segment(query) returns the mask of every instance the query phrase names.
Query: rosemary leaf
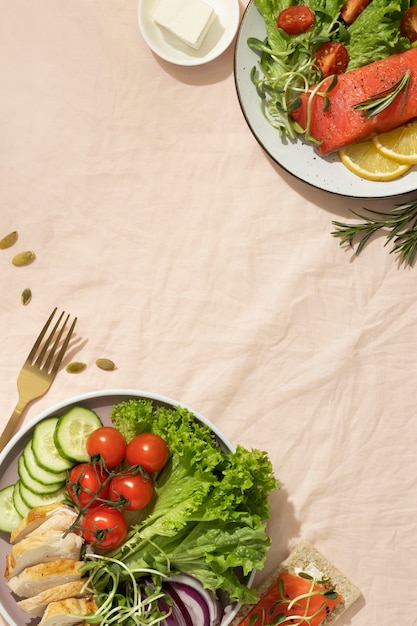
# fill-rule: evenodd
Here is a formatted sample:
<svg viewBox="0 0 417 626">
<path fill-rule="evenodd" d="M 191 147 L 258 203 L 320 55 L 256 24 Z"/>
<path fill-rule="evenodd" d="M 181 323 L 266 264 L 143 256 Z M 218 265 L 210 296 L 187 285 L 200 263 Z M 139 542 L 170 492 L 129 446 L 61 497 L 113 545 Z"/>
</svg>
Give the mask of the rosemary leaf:
<svg viewBox="0 0 417 626">
<path fill-rule="evenodd" d="M 400 115 L 403 113 L 407 97 L 411 72 L 409 68 L 400 79 L 390 87 L 378 93 L 363 101 L 358 103 L 353 107 L 355 110 L 362 111 L 362 116 L 369 119 L 374 117 L 387 108 L 397 97 L 403 91 L 403 100 Z"/>
<path fill-rule="evenodd" d="M 331 222 L 337 229 L 330 234 L 340 239 L 340 245 L 348 244 L 355 249 L 355 254 L 359 255 L 363 249 L 376 233 L 384 230 L 386 239 L 385 245 L 392 243 L 391 253 L 398 255 L 400 264 L 412 266 L 417 258 L 417 200 L 395 206 L 390 212 L 380 212 L 368 210 L 369 215 L 363 215 L 352 210 L 351 212 L 364 221 L 350 224 L 337 221 Z"/>
</svg>

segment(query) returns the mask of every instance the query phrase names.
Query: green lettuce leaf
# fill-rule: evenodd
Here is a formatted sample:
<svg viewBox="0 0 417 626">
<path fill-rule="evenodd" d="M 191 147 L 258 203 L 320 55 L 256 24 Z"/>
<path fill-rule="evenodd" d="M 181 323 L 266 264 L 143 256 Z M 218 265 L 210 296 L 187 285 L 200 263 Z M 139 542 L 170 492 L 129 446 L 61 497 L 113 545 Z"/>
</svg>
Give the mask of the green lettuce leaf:
<svg viewBox="0 0 417 626">
<path fill-rule="evenodd" d="M 262 569 L 270 542 L 266 530 L 266 522 L 270 514 L 268 495 L 278 487 L 267 453 L 256 449 L 248 450 L 238 445 L 235 452 L 224 451 L 209 427 L 197 421 L 189 411 L 180 407 L 172 408 L 154 406 L 150 400 L 131 400 L 114 407 L 111 417 L 115 426 L 129 438 L 140 432 L 151 431 L 164 438 L 170 450 L 170 460 L 154 481 L 156 498 L 145 518 L 134 523 L 126 541 L 114 556 L 132 570 L 143 567 L 156 568 L 162 575 L 183 572 L 199 578 L 203 585 L 215 593 L 220 587 L 233 600 L 246 603 L 257 602 L 256 594 L 238 578 L 237 569 L 247 575 L 254 569 Z"/>
<path fill-rule="evenodd" d="M 409 49 L 411 45 L 408 39 L 400 35 L 400 23 L 402 14 L 410 5 L 410 0 L 372 0 L 348 29 L 349 39 L 347 46 L 349 58 L 348 70 L 352 70 L 380 59 L 385 58 L 393 54 L 403 52 Z"/>
</svg>

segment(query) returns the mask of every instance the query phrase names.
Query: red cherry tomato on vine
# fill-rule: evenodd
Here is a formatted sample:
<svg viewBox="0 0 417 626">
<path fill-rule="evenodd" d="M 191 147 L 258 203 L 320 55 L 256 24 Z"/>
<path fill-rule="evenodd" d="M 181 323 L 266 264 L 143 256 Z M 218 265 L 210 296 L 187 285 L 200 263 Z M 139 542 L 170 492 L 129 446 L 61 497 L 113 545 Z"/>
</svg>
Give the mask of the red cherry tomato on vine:
<svg viewBox="0 0 417 626">
<path fill-rule="evenodd" d="M 152 473 L 158 471 L 164 467 L 168 459 L 169 453 L 168 447 L 165 441 L 157 435 L 152 433 L 141 433 L 132 439 L 127 446 L 126 451 L 126 458 L 130 465 L 141 465 L 147 472 Z"/>
<path fill-rule="evenodd" d="M 281 11 L 278 16 L 277 21 L 277 26 L 288 34 L 291 35 L 295 35 L 307 32 L 312 26 L 314 22 L 314 13 L 310 7 L 306 5 L 299 5 L 297 6 L 291 6 Z"/>
<path fill-rule="evenodd" d="M 85 540 L 92 545 L 106 550 L 118 547 L 125 539 L 128 529 L 128 524 L 122 512 L 107 505 L 102 505 L 88 510 L 82 521 L 82 533 Z"/>
<path fill-rule="evenodd" d="M 347 50 L 344 45 L 338 42 L 328 42 L 321 45 L 314 54 L 315 61 L 322 73 L 322 77 L 325 78 L 331 75 L 343 73 L 346 69 L 349 59 L 349 55 Z"/>
<path fill-rule="evenodd" d="M 408 38 L 411 43 L 415 42 L 417 39 L 417 6 L 412 6 L 406 10 L 402 17 L 400 24 L 400 29 L 401 35 Z"/>
<path fill-rule="evenodd" d="M 126 442 L 122 434 L 117 429 L 110 426 L 103 426 L 93 431 L 88 437 L 86 447 L 90 457 L 98 453 L 102 458 L 107 468 L 111 469 L 115 467 L 124 460 L 126 448 Z"/>
<path fill-rule="evenodd" d="M 73 467 L 69 472 L 66 484 L 67 491 L 70 497 L 79 508 L 92 507 L 96 507 L 101 504 L 99 498 L 106 499 L 108 494 L 109 484 L 104 484 L 108 475 L 105 471 L 99 464 L 91 463 L 82 463 Z"/>
<path fill-rule="evenodd" d="M 350 24 L 354 22 L 358 16 L 369 4 L 369 0 L 347 0 L 341 9 L 340 14 L 342 18 L 346 24 Z"/>
<path fill-rule="evenodd" d="M 126 510 L 140 510 L 146 507 L 152 499 L 154 489 L 152 481 L 149 477 L 145 478 L 138 472 L 118 475 L 113 478 L 110 483 L 109 492 L 108 496 L 110 500 L 117 501 L 121 498 L 126 499 L 127 503 L 125 507 Z"/>
</svg>

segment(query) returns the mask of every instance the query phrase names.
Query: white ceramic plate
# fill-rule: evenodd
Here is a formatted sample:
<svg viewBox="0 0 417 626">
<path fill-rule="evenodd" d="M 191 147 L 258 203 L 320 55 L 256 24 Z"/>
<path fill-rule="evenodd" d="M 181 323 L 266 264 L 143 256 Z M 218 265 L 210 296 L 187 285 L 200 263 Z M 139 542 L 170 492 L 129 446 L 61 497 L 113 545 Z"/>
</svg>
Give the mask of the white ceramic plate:
<svg viewBox="0 0 417 626">
<path fill-rule="evenodd" d="M 240 11 L 238 0 L 204 0 L 215 10 L 216 18 L 209 30 L 199 50 L 195 50 L 178 40 L 156 24 L 151 18 L 159 0 L 139 0 L 138 9 L 138 18 L 140 30 L 145 41 L 152 51 L 164 60 L 174 64 L 186 66 L 194 66 L 204 64 L 217 58 L 228 48 L 236 34 L 239 25 Z"/>
<path fill-rule="evenodd" d="M 52 407 L 42 413 L 17 433 L 2 452 L 0 456 L 0 490 L 13 483 L 18 479 L 17 466 L 17 459 L 26 444 L 32 436 L 36 424 L 45 419 L 52 416 L 60 416 L 72 407 L 78 405 L 82 405 L 92 409 L 99 415 L 105 424 L 110 424 L 109 415 L 113 406 L 118 403 L 133 398 L 147 398 L 160 405 L 177 406 L 181 403 L 163 396 L 134 390 L 109 390 L 89 393 L 75 397 Z M 18 608 L 15 598 L 8 587 L 2 574 L 0 578 L 0 614 L 8 626 L 35 626 L 39 621 Z M 180 406 L 188 408 L 199 421 L 208 425 L 214 433 L 222 447 L 233 452 L 235 448 L 221 432 L 210 422 L 200 414 L 185 405 Z M 9 535 L 0 531 L 0 559 L 3 573 L 6 555 L 10 550 Z M 238 604 L 231 611 L 229 607 L 226 615 L 221 626 L 228 626 L 235 616 L 239 608 Z M 252 584 L 255 572 L 246 581 L 249 586 Z"/>
<path fill-rule="evenodd" d="M 321 158 L 311 146 L 301 140 L 291 143 L 280 138 L 278 131 L 271 126 L 262 113 L 258 96 L 250 75 L 252 68 L 258 64 L 259 57 L 246 43 L 249 37 L 255 37 L 261 40 L 265 39 L 266 35 L 264 20 L 251 0 L 242 19 L 237 38 L 235 52 L 235 80 L 237 92 L 243 114 L 253 134 L 263 148 L 275 162 L 297 178 L 315 187 L 344 196 L 362 198 L 383 198 L 401 195 L 417 189 L 417 167 L 415 167 L 404 176 L 393 181 L 381 182 L 365 180 L 351 173 L 339 160 L 336 154 Z"/>
</svg>

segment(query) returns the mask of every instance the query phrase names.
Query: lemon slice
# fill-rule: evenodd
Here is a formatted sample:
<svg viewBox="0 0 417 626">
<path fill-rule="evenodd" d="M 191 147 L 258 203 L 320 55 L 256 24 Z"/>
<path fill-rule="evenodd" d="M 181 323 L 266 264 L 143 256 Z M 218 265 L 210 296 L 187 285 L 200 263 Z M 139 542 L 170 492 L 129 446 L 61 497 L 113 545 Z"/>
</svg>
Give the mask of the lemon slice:
<svg viewBox="0 0 417 626">
<path fill-rule="evenodd" d="M 338 154 L 341 161 L 348 169 L 357 175 L 365 179 L 376 181 L 387 181 L 392 180 L 406 173 L 413 166 L 410 164 L 401 164 L 391 159 L 384 157 L 377 149 L 372 139 L 361 143 L 351 144 L 340 150 Z"/>
<path fill-rule="evenodd" d="M 417 163 L 417 121 L 415 121 L 397 128 L 391 131 L 375 136 L 373 141 L 377 149 L 382 155 L 399 163 L 412 164 Z"/>
</svg>

